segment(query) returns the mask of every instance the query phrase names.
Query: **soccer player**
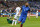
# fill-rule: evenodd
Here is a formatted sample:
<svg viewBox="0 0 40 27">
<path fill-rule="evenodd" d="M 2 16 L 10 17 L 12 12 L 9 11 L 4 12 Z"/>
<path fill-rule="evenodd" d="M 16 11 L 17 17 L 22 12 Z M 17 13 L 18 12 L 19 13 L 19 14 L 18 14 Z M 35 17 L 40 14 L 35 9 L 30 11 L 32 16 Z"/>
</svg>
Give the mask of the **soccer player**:
<svg viewBox="0 0 40 27">
<path fill-rule="evenodd" d="M 18 18 L 16 17 L 20 14 L 18 14 L 21 8 L 20 7 L 16 7 L 16 14 L 12 23 L 12 25 L 13 25 L 15 21 L 15 25 L 16 25 Z"/>
<path fill-rule="evenodd" d="M 21 15 L 18 20 L 18 23 L 21 23 L 20 27 L 23 27 L 23 23 L 25 22 L 27 16 L 27 12 L 28 13 L 30 13 L 30 8 L 27 6 L 30 4 L 26 3 L 24 3 L 26 4 L 21 7 L 22 9 L 20 11 L 22 10 Z M 29 14 L 29 18 L 30 18 L 30 14 Z M 19 13 L 20 15 L 20 12 Z"/>
<path fill-rule="evenodd" d="M 38 18 L 38 10 L 37 8 L 36 14 L 36 18 Z"/>
</svg>

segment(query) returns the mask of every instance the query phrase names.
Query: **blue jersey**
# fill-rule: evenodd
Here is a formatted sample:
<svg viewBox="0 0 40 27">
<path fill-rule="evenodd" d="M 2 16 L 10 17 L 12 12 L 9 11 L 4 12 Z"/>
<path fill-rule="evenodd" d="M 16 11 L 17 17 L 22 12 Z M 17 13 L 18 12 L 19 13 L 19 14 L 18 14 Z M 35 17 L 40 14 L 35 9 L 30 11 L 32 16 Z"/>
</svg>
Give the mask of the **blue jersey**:
<svg viewBox="0 0 40 27">
<path fill-rule="evenodd" d="M 21 16 L 26 17 L 27 17 L 28 10 L 30 13 L 30 8 L 25 6 L 24 4 L 22 7 L 22 9 Z"/>
<path fill-rule="evenodd" d="M 22 23 L 22 25 L 25 21 L 27 16 L 28 10 L 30 13 L 30 8 L 25 6 L 24 4 L 22 7 L 22 10 L 21 15 L 18 20 L 19 21 L 23 22 Z"/>
</svg>

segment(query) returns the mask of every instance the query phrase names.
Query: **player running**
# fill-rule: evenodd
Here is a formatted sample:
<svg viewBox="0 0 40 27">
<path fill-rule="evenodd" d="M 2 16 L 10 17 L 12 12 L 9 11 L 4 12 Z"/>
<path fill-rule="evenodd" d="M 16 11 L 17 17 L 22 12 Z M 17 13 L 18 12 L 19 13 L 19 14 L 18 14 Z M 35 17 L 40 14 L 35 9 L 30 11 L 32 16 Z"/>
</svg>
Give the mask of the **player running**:
<svg viewBox="0 0 40 27">
<path fill-rule="evenodd" d="M 22 8 L 18 7 L 16 9 L 16 14 L 12 23 L 12 25 L 13 25 L 15 21 L 15 25 L 16 25 L 18 18 L 16 17 L 20 15 L 18 14 L 21 9 Z"/>
<path fill-rule="evenodd" d="M 23 23 L 25 22 L 27 16 L 27 12 L 28 13 L 30 13 L 30 8 L 27 6 L 30 4 L 26 3 L 24 4 L 26 5 L 23 5 L 21 10 L 20 11 L 22 10 L 20 18 L 18 19 L 18 23 L 21 23 L 20 27 L 23 27 Z M 29 14 L 29 18 L 30 18 L 30 14 Z M 19 11 L 19 13 L 20 13 L 20 12 Z"/>
<path fill-rule="evenodd" d="M 37 8 L 36 14 L 36 18 L 38 18 L 38 10 Z"/>
</svg>

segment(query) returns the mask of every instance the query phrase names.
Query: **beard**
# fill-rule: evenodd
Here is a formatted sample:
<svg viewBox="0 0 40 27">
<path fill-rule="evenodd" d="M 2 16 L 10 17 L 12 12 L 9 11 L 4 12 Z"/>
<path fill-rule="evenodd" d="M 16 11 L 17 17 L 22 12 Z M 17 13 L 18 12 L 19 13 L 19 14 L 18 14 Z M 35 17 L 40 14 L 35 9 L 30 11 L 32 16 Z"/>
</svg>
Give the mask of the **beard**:
<svg viewBox="0 0 40 27">
<path fill-rule="evenodd" d="M 25 6 L 28 7 L 28 5 Z"/>
<path fill-rule="evenodd" d="M 25 6 L 28 7 L 28 5 Z"/>
</svg>

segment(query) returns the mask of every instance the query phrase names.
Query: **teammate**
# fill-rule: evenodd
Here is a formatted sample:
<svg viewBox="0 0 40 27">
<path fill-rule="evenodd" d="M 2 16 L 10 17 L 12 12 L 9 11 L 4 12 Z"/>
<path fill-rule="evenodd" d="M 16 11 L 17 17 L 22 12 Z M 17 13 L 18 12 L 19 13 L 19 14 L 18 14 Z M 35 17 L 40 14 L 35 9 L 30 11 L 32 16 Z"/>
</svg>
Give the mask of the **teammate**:
<svg viewBox="0 0 40 27">
<path fill-rule="evenodd" d="M 38 10 L 37 8 L 36 14 L 36 18 L 38 18 Z"/>
<path fill-rule="evenodd" d="M 30 17 L 30 8 L 27 6 L 30 4 L 26 3 L 24 3 L 26 4 L 21 7 L 22 9 L 20 11 L 22 10 L 20 18 L 18 19 L 18 23 L 21 23 L 20 27 L 23 27 L 23 23 L 25 22 L 27 15 L 28 12 L 29 14 L 29 19 Z M 19 13 L 20 15 L 20 12 Z"/>
<path fill-rule="evenodd" d="M 16 17 L 20 15 L 18 14 L 21 8 L 20 7 L 16 7 L 16 14 L 12 23 L 12 25 L 13 25 L 15 21 L 15 25 L 16 25 L 18 18 Z"/>
</svg>

